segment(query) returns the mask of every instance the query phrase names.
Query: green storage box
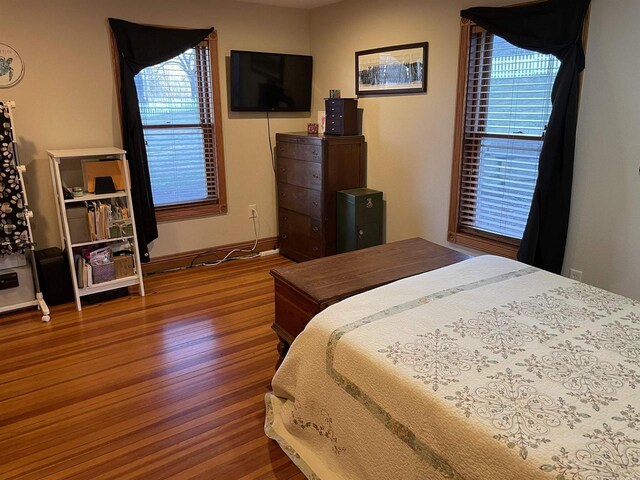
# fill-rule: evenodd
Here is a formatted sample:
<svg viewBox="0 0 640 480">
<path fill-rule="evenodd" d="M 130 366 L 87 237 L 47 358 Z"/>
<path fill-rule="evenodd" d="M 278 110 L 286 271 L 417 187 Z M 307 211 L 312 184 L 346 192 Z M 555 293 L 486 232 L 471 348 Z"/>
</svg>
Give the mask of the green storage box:
<svg viewBox="0 0 640 480">
<path fill-rule="evenodd" d="M 112 225 L 109 228 L 109 234 L 110 238 L 114 238 L 127 237 L 133 236 L 133 225 L 130 219 L 122 220 L 114 221 Z"/>
<path fill-rule="evenodd" d="M 356 250 L 382 244 L 383 206 L 383 192 L 366 188 L 357 189 L 344 190 L 337 192 L 337 249 L 338 253 Z"/>
</svg>

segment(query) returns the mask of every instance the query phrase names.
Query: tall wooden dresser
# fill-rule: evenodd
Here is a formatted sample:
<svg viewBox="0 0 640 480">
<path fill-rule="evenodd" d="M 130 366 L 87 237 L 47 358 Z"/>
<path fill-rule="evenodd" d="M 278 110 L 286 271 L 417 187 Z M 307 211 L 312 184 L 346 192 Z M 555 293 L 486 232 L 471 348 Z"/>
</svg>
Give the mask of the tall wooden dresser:
<svg viewBox="0 0 640 480">
<path fill-rule="evenodd" d="M 281 133 L 276 135 L 279 247 L 281 254 L 298 261 L 303 261 L 334 254 L 336 253 L 336 204 L 337 191 L 341 190 L 364 187 L 366 182 L 365 178 L 364 137 L 360 135 L 346 136 L 313 136 L 306 133 Z"/>
</svg>

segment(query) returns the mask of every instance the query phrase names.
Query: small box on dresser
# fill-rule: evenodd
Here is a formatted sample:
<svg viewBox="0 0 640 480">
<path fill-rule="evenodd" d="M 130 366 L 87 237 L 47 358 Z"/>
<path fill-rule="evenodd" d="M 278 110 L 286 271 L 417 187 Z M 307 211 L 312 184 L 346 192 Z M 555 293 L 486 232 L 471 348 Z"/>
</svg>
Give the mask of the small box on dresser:
<svg viewBox="0 0 640 480">
<path fill-rule="evenodd" d="M 357 99 L 353 98 L 325 98 L 326 122 L 325 133 L 332 135 L 357 135 L 358 131 L 357 120 Z"/>
</svg>

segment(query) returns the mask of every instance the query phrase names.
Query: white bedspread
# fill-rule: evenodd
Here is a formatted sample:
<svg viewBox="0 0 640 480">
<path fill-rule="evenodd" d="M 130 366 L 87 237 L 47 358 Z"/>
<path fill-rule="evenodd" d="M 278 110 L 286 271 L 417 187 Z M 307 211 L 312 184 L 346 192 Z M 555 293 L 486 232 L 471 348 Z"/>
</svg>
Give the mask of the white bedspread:
<svg viewBox="0 0 640 480">
<path fill-rule="evenodd" d="M 273 393 L 267 396 L 266 433 L 276 440 L 309 478 L 334 479 L 541 479 L 604 480 L 640 478 L 640 303 L 635 301 L 502 258 L 486 256 L 406 279 L 348 299 L 331 307 L 314 318 L 295 342 L 273 380 Z"/>
</svg>

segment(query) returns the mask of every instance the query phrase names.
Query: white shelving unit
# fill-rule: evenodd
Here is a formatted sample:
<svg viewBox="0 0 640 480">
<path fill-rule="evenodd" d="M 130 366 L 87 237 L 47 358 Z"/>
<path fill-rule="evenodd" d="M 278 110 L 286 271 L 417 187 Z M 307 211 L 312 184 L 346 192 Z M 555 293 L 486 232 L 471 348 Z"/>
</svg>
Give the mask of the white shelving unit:
<svg viewBox="0 0 640 480">
<path fill-rule="evenodd" d="M 140 296 L 145 296 L 144 287 L 131 196 L 131 185 L 126 151 L 113 147 L 98 148 L 62 150 L 51 150 L 47 152 L 50 160 L 51 176 L 56 197 L 56 202 L 62 245 L 66 246 L 75 296 L 77 309 L 81 311 L 81 298 L 84 296 L 129 286 L 139 285 Z M 118 198 L 126 201 L 129 213 L 133 226 L 133 234 L 129 236 L 77 243 L 72 243 L 66 209 L 74 204 L 90 201 L 114 199 Z M 79 250 L 83 247 L 124 241 L 128 240 L 132 245 L 133 249 L 135 275 L 117 279 L 79 288 L 74 259 L 74 249 Z M 88 194 L 70 199 L 64 199 L 63 181 L 78 183 L 78 179 L 82 179 L 82 160 L 103 160 L 105 159 L 122 161 L 125 183 L 125 190 L 107 194 Z"/>
</svg>

